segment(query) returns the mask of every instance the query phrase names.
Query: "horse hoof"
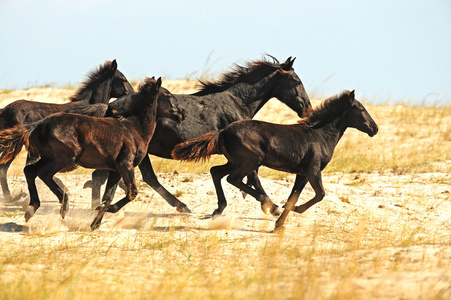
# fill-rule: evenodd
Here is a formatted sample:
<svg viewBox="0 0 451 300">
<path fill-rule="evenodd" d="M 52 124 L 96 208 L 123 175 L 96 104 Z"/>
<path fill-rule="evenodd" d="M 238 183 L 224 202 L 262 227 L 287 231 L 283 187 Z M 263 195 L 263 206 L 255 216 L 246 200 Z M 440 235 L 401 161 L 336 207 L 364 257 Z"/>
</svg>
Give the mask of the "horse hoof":
<svg viewBox="0 0 451 300">
<path fill-rule="evenodd" d="M 92 231 L 94 231 L 98 229 L 100 227 L 100 223 L 94 222 L 90 225 Z"/>
<path fill-rule="evenodd" d="M 105 204 L 101 204 L 99 205 L 94 209 L 98 211 L 105 210 Z"/>
<path fill-rule="evenodd" d="M 63 208 L 61 208 L 60 213 L 60 214 L 63 220 L 64 218 L 65 220 L 66 212 L 67 214 L 67 209 Z"/>
<path fill-rule="evenodd" d="M 176 208 L 177 211 L 181 213 L 185 213 L 189 214 L 192 213 L 190 209 L 185 205 L 184 206 L 180 206 Z"/>
<path fill-rule="evenodd" d="M 27 210 L 25 214 L 25 222 L 28 222 L 34 214 L 33 210 L 31 209 L 29 210 Z"/>
<path fill-rule="evenodd" d="M 282 222 L 277 222 L 276 220 L 274 231 L 273 229 L 273 233 L 276 233 L 283 232 L 284 228 L 284 227 Z"/>
<path fill-rule="evenodd" d="M 83 189 L 91 188 L 93 187 L 92 180 L 88 180 L 83 186 Z"/>
<path fill-rule="evenodd" d="M 270 204 L 264 203 L 266 204 L 262 204 L 261 206 L 261 210 L 266 214 L 270 214 L 272 209 L 272 205 Z"/>
<path fill-rule="evenodd" d="M 281 215 L 283 211 L 281 208 L 276 205 L 274 205 L 271 210 L 271 214 L 274 216 L 276 216 L 276 217 Z"/>
<path fill-rule="evenodd" d="M 222 215 L 222 212 L 223 210 L 216 209 L 213 213 L 212 216 L 213 220 L 214 219 L 217 217 Z"/>
</svg>

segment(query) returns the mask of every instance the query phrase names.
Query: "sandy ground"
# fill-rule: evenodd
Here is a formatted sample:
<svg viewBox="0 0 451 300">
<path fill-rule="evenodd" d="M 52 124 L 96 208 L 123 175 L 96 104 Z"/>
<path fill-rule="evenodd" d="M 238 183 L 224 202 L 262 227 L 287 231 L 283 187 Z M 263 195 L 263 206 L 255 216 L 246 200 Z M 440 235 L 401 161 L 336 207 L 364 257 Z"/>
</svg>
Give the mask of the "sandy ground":
<svg viewBox="0 0 451 300">
<path fill-rule="evenodd" d="M 451 174 L 446 172 L 429 174 L 409 174 L 398 176 L 391 174 L 325 174 L 324 183 L 327 193 L 324 200 L 302 215 L 292 213 L 287 220 L 283 233 L 286 242 L 307 245 L 311 242 L 311 236 L 304 233 L 318 226 L 328 228 L 318 238 L 325 248 L 338 247 L 344 243 L 381 243 L 376 248 L 360 245 L 361 250 L 330 257 L 331 262 L 359 258 L 361 264 L 369 263 L 377 257 L 386 265 L 402 263 L 404 267 L 399 271 L 382 267 L 378 273 L 372 270 L 352 279 L 353 294 L 384 299 L 426 299 L 428 295 L 442 294 L 445 299 L 451 295 L 451 268 L 442 267 L 451 265 Z M 190 215 L 180 215 L 149 187 L 141 185 L 139 198 L 116 215 L 108 214 L 99 231 L 107 232 L 113 229 L 120 232 L 161 230 L 175 225 L 182 231 L 226 231 L 229 238 L 238 240 L 252 238 L 256 244 L 274 228 L 274 217 L 263 214 L 258 203 L 251 196 L 244 199 L 238 190 L 224 182 L 228 206 L 223 217 L 214 220 L 209 216 L 216 207 L 216 198 L 214 187 L 208 174 L 159 174 L 163 184 L 171 191 L 184 191 L 180 199 L 194 212 Z M 89 208 L 90 191 L 81 188 L 90 175 L 59 175 L 67 184 L 71 197 L 70 210 L 64 221 L 59 217 L 59 204 L 45 185 L 39 181 L 38 188 L 43 203 L 35 216 L 26 224 L 23 217 L 23 208 L 27 206 L 28 196 L 12 206 L 0 205 L 0 243 L 13 243 L 22 244 L 28 237 L 69 232 L 90 232 L 89 225 L 94 215 Z M 263 178 L 262 182 L 270 197 L 278 204 L 283 203 L 291 189 L 293 178 L 285 180 L 271 180 Z M 329 271 L 321 275 L 324 282 L 324 289 L 333 291 L 337 283 Z M 26 184 L 22 175 L 10 180 L 12 189 L 17 193 L 25 189 Z M 408 245 L 393 247 L 390 238 L 406 240 Z M 313 196 L 313 191 L 307 186 L 300 199 L 306 200 Z M 402 236 L 402 229 L 416 241 L 411 244 Z M 122 190 L 115 198 L 123 194 Z M 322 255 L 317 260 L 325 259 Z"/>
</svg>

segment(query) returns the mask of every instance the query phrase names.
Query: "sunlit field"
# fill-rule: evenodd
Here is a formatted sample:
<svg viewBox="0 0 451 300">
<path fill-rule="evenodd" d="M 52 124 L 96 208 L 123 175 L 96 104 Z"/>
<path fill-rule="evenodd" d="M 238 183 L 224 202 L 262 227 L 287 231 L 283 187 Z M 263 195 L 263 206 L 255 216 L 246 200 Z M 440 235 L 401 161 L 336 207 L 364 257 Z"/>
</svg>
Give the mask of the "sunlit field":
<svg viewBox="0 0 451 300">
<path fill-rule="evenodd" d="M 335 150 L 334 158 L 322 173 L 326 195 L 323 201 L 301 215 L 291 212 L 282 231 L 273 232 L 276 218 L 261 211 L 259 203 L 249 196 L 245 198 L 236 188 L 223 181 L 228 204 L 223 217 L 212 219 L 211 214 L 217 206 L 216 192 L 208 172 L 211 167 L 226 162 L 222 156 L 214 156 L 210 161 L 194 164 L 151 157 L 152 164 L 163 185 L 194 212 L 189 215 L 179 213 L 143 182 L 137 169 L 139 196 L 116 215 L 109 214 L 99 230 L 92 232 L 89 227 L 94 215 L 90 208 L 90 189 L 83 189 L 83 184 L 90 179 L 90 170 L 80 169 L 68 174 L 57 174 L 68 187 L 71 203 L 66 220 L 61 220 L 57 199 L 42 182 L 37 183 L 42 203 L 36 215 L 26 224 L 23 211 L 29 200 L 26 195 L 13 205 L 6 205 L 0 195 L 0 299 L 422 299 L 451 299 L 451 106 L 371 105 L 363 98 L 359 98 L 379 126 L 379 133 L 373 138 L 349 128 Z M 276 204 L 283 205 L 291 190 L 295 176 L 261 167 L 259 172 L 265 190 Z M 65 101 L 74 91 L 70 89 L 36 88 L 22 91 L 0 91 L 0 107 L 17 99 L 24 98 L 50 102 Z M 287 124 L 297 122 L 297 115 L 273 98 L 257 115 L 256 119 Z M 25 163 L 24 150 L 10 169 L 8 180 L 13 194 L 28 193 L 22 170 Z M 172 93 L 188 93 L 195 90 L 195 82 L 181 80 L 162 82 Z M 300 203 L 313 197 L 314 193 L 308 184 L 300 198 Z M 115 199 L 119 199 L 125 192 L 117 191 Z M 313 99 L 314 106 L 320 103 L 322 99 Z"/>
</svg>

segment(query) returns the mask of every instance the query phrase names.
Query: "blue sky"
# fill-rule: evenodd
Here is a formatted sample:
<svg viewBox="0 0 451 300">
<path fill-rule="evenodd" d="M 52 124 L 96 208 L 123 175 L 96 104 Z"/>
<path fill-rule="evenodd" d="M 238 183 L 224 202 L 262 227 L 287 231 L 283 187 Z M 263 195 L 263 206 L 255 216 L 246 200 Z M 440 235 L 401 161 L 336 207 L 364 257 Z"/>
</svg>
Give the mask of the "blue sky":
<svg viewBox="0 0 451 300">
<path fill-rule="evenodd" d="M 321 96 L 330 96 L 344 89 L 356 89 L 357 95 L 376 103 L 407 101 L 446 104 L 451 103 L 451 0 L 373 1 L 342 0 L 338 1 L 292 1 L 284 0 L 234 1 L 178 1 L 60 0 L 0 0 L 0 88 L 11 89 L 47 84 L 63 85 L 80 83 L 88 72 L 106 60 L 117 59 L 119 68 L 130 79 L 141 80 L 146 76 L 161 76 L 168 79 L 199 77 L 204 70 L 214 75 L 227 71 L 232 64 L 261 58 L 267 52 L 282 61 L 289 56 L 297 57 L 294 67 L 309 93 Z"/>
</svg>

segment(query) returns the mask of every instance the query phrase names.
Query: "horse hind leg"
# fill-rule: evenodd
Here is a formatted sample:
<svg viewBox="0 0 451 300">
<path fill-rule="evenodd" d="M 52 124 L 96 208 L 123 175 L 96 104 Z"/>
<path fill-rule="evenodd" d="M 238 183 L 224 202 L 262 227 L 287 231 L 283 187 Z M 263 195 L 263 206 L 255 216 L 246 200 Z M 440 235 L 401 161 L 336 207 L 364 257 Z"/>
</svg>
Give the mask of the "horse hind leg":
<svg viewBox="0 0 451 300">
<path fill-rule="evenodd" d="M 262 204 L 261 205 L 262 211 L 267 214 L 271 212 L 271 206 L 267 204 L 268 202 L 272 203 L 269 198 L 264 191 L 262 187 L 255 189 L 246 184 L 242 181 L 245 176 L 252 173 L 256 174 L 254 171 L 259 167 L 255 167 L 251 164 L 245 166 L 241 166 L 231 171 L 229 176 L 227 177 L 227 181 L 238 188 L 242 191 L 250 195 Z"/>
<path fill-rule="evenodd" d="M 213 217 L 222 214 L 227 205 L 227 203 L 221 183 L 221 179 L 232 171 L 234 167 L 231 163 L 226 163 L 228 164 L 213 167 L 210 169 L 210 173 L 214 184 L 217 196 L 218 202 L 218 208 L 212 213 Z"/>
<path fill-rule="evenodd" d="M 274 216 L 279 216 L 282 212 L 282 210 L 278 205 L 274 204 L 264 190 L 258 177 L 258 168 L 257 170 L 251 173 L 247 176 L 248 178 L 248 186 L 251 187 L 253 186 L 257 192 L 265 196 L 260 196 L 257 200 L 261 202 L 261 207 L 262 211 L 266 214 L 271 214 Z"/>
<path fill-rule="evenodd" d="M 60 213 L 62 218 L 64 219 L 68 209 L 69 198 L 64 185 L 64 183 L 62 188 L 54 181 L 54 176 L 58 171 L 62 170 L 73 163 L 73 161 L 67 161 L 63 160 L 57 161 L 55 158 L 46 160 L 41 159 L 42 163 L 37 171 L 39 177 L 49 188 L 57 197 L 61 205 Z"/>
<path fill-rule="evenodd" d="M 26 212 L 25 215 L 25 220 L 27 223 L 30 219 L 35 213 L 40 206 L 40 202 L 35 182 L 37 175 L 38 177 L 37 172 L 40 166 L 40 162 L 31 165 L 29 165 L 24 168 L 24 172 L 26 179 L 30 196 L 30 200 L 29 207 Z"/>
<path fill-rule="evenodd" d="M 150 186 L 161 196 L 168 202 L 171 206 L 176 207 L 177 211 L 183 213 L 191 213 L 191 210 L 187 206 L 168 191 L 161 185 L 153 169 L 150 159 L 147 154 L 143 159 L 139 165 L 140 170 L 144 181 Z"/>
</svg>

